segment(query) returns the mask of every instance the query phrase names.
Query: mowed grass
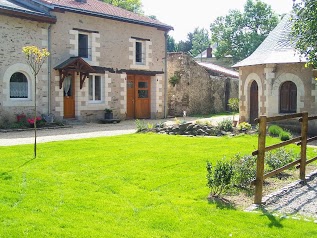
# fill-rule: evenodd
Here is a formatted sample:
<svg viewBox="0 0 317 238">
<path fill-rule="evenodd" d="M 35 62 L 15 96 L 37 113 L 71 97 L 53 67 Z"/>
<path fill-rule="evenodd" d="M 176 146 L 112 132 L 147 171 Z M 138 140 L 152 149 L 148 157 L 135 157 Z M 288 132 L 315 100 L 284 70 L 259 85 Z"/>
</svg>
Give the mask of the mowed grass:
<svg viewBox="0 0 317 238">
<path fill-rule="evenodd" d="M 206 161 L 215 162 L 225 156 L 229 158 L 237 153 L 249 154 L 257 147 L 257 138 L 253 136 L 242 136 L 231 138 L 194 138 L 149 134 L 135 134 L 122 136 L 38 144 L 38 158 L 32 160 L 33 152 L 32 145 L 1 147 L 0 158 L 0 237 L 200 237 L 317 237 L 317 229 L 315 223 L 275 217 L 262 212 L 250 213 L 224 207 L 209 203 L 207 199 L 209 191 L 206 185 Z M 268 144 L 279 140 L 268 138 Z"/>
</svg>

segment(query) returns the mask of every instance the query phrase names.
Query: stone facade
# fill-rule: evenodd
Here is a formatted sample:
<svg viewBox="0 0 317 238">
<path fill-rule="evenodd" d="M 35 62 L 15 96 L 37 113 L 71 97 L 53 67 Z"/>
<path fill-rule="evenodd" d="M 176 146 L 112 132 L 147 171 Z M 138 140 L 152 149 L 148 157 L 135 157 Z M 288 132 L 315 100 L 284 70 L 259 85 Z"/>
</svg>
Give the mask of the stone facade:
<svg viewBox="0 0 317 238">
<path fill-rule="evenodd" d="M 101 77 L 101 100 L 93 101 L 89 99 L 89 81 L 87 77 L 80 88 L 80 74 L 75 72 L 74 76 L 75 100 L 75 118 L 82 120 L 97 120 L 103 118 L 104 108 L 113 108 L 114 118 L 125 119 L 127 112 L 127 74 L 140 75 L 150 75 L 150 114 L 152 118 L 163 118 L 165 114 L 165 70 L 166 66 L 165 53 L 166 32 L 168 28 L 160 28 L 143 24 L 137 24 L 95 16 L 67 11 L 50 11 L 50 15 L 56 18 L 56 23 L 52 24 L 43 23 L 21 19 L 17 17 L 0 15 L 1 42 L 0 49 L 0 115 L 14 119 L 15 115 L 21 113 L 31 113 L 34 105 L 34 92 L 31 72 L 27 65 L 22 52 L 22 47 L 28 45 L 34 45 L 40 48 L 46 48 L 50 51 L 49 62 L 44 64 L 38 78 L 38 93 L 37 102 L 39 115 L 53 113 L 56 118 L 64 119 L 64 89 L 60 87 L 60 72 L 56 67 L 72 57 L 78 57 L 79 47 L 78 38 L 80 33 L 88 36 L 88 57 L 82 59 L 91 66 L 100 69 L 89 75 Z M 29 98 L 19 100 L 10 98 L 9 94 L 10 86 L 10 78 L 14 72 L 22 72 L 27 76 L 29 84 Z M 136 42 L 142 42 L 142 63 L 136 62 Z"/>
<path fill-rule="evenodd" d="M 231 77 L 218 74 L 218 76 L 213 76 L 205 70 L 205 68 L 199 65 L 188 55 L 184 53 L 168 53 L 168 72 L 167 76 L 168 80 L 174 75 L 179 77 L 179 81 L 174 86 L 170 83 L 168 83 L 168 111 L 170 116 L 182 116 L 184 111 L 186 111 L 187 115 L 200 114 L 205 114 L 223 112 L 227 110 L 228 98 L 238 98 L 238 79 Z"/>
<path fill-rule="evenodd" d="M 307 112 L 311 115 L 315 115 L 317 110 L 317 82 L 313 76 L 312 69 L 305 67 L 305 63 L 285 63 L 283 64 L 272 64 L 247 66 L 239 68 L 240 80 L 239 90 L 240 92 L 240 121 L 250 121 L 250 89 L 252 81 L 256 81 L 258 88 L 258 115 L 274 116 L 283 115 L 280 111 L 280 89 L 282 84 L 288 81 L 293 82 L 296 86 L 297 91 L 296 106 L 296 113 Z M 317 124 L 314 122 L 309 122 L 312 127 L 317 128 Z"/>
<path fill-rule="evenodd" d="M 22 52 L 22 47 L 28 45 L 36 45 L 42 48 L 48 48 L 48 24 L 11 17 L 3 15 L 0 15 L 0 28 L 1 32 L 0 43 L 0 120 L 15 120 L 15 115 L 23 113 L 27 115 L 34 115 L 34 102 L 35 98 L 34 89 L 34 75 L 26 61 L 24 54 Z M 46 62 L 37 76 L 37 110 L 39 114 L 44 113 L 48 113 L 48 70 Z M 26 77 L 28 82 L 28 98 L 10 98 L 10 77 L 17 72 L 23 73 Z"/>
<path fill-rule="evenodd" d="M 165 43 L 164 31 L 157 30 L 156 28 L 144 26 L 83 15 L 79 19 L 78 14 L 68 12 L 62 13 L 55 13 L 58 22 L 52 26 L 52 68 L 72 56 L 77 56 L 78 48 L 77 41 L 78 33 L 82 32 L 88 34 L 91 46 L 90 59 L 86 61 L 93 66 L 101 66 L 118 70 L 124 69 L 137 70 L 160 71 L 164 71 Z M 106 72 L 102 75 L 104 99 L 99 103 L 90 103 L 88 99 L 88 80 L 85 81 L 82 89 L 79 89 L 79 76 L 75 78 L 76 93 L 77 95 L 75 103 L 76 112 L 75 113 L 76 118 L 82 119 L 89 118 L 101 118 L 105 108 L 113 108 L 115 118 L 125 119 L 126 113 L 126 73 L 118 73 Z M 53 70 L 54 81 L 52 81 L 52 86 L 55 90 L 52 102 L 53 113 L 57 116 L 63 117 L 62 89 L 58 88 L 59 78 L 59 71 Z M 151 103 L 151 118 L 164 118 L 163 105 L 163 92 L 162 90 L 156 94 L 152 92 Z M 145 44 L 146 59 L 144 65 L 139 65 L 134 62 L 135 48 L 134 49 L 135 38 L 146 39 Z M 164 89 L 164 74 L 153 77 L 152 82 L 159 82 L 158 88 Z M 157 87 L 155 83 L 151 89 L 155 92 Z"/>
</svg>

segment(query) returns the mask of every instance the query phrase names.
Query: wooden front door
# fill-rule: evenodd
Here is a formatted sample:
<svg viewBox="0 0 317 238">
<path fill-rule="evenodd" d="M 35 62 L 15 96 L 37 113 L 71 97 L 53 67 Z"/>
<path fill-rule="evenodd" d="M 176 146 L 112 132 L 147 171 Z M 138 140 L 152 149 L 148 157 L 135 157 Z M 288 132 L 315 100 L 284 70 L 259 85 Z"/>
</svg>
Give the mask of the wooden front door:
<svg viewBox="0 0 317 238">
<path fill-rule="evenodd" d="M 253 124 L 255 123 L 254 119 L 258 118 L 258 86 L 256 81 L 253 81 L 251 85 L 250 92 L 250 123 Z"/>
<path fill-rule="evenodd" d="M 127 118 L 130 119 L 136 118 L 141 119 L 150 118 L 150 93 L 151 89 L 150 80 L 150 76 L 138 75 L 128 75 L 127 84 Z"/>
<path fill-rule="evenodd" d="M 74 74 L 72 74 L 65 77 L 63 84 L 64 102 L 64 118 L 75 118 L 75 95 L 74 78 Z"/>
</svg>

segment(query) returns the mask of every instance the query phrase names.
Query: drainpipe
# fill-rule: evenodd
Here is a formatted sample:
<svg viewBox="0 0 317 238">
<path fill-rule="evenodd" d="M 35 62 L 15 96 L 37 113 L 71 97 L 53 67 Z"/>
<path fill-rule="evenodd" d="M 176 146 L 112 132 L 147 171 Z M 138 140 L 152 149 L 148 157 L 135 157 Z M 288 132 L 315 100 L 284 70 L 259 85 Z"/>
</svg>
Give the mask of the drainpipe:
<svg viewBox="0 0 317 238">
<path fill-rule="evenodd" d="M 52 113 L 51 112 L 51 30 L 52 24 L 49 24 L 48 29 L 48 52 L 50 52 L 50 55 L 48 57 L 48 114 Z"/>
<path fill-rule="evenodd" d="M 168 95 L 167 89 L 168 91 L 167 84 L 167 36 L 168 32 L 167 31 L 164 33 L 165 39 L 165 56 L 164 65 L 165 69 L 164 86 L 164 118 L 167 118 L 167 95 L 168 97 L 167 93 Z"/>
</svg>

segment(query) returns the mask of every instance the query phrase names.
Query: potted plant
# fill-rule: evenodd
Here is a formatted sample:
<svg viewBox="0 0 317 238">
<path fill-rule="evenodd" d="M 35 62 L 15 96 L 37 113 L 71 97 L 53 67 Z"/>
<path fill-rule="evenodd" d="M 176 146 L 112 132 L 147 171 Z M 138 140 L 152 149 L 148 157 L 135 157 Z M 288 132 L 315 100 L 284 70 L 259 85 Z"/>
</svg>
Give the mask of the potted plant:
<svg viewBox="0 0 317 238">
<path fill-rule="evenodd" d="M 230 98 L 228 104 L 229 107 L 231 112 L 232 112 L 233 116 L 233 126 L 236 126 L 238 121 L 234 119 L 235 114 L 238 112 L 239 112 L 239 99 L 237 98 Z"/>
<path fill-rule="evenodd" d="M 104 118 L 107 119 L 113 119 L 113 113 L 112 109 L 107 108 L 103 111 L 105 111 Z"/>
</svg>

